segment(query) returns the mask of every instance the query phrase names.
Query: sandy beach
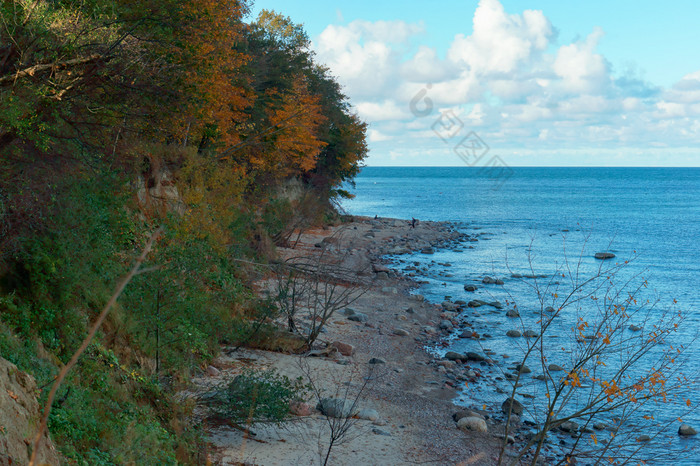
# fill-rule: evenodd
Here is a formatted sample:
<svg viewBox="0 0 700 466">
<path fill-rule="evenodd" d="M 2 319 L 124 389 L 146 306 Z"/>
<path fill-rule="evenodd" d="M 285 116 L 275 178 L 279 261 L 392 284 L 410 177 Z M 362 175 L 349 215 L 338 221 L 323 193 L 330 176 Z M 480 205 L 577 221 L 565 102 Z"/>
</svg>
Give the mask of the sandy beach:
<svg viewBox="0 0 700 466">
<path fill-rule="evenodd" d="M 498 437 L 499 426 L 492 424 L 487 413 L 470 413 L 486 419 L 487 433 L 458 428 L 452 416 L 460 409 L 451 403 L 456 393 L 455 387 L 470 369 L 468 365 L 434 359 L 424 348 L 439 341 L 454 314 L 446 313 L 443 306 L 426 302 L 422 296 L 408 293 L 417 286 L 415 281 L 386 267 L 381 258 L 383 254 L 419 251 L 428 254 L 435 248 L 448 247 L 466 239 L 449 224 L 424 222 L 412 227 L 410 221 L 356 217 L 350 222 L 337 227 L 305 233 L 294 249 L 280 250 L 281 257 L 315 254 L 322 250 L 342 256 L 343 264 L 356 271 L 358 286 L 364 286 L 365 293 L 346 310 L 333 315 L 314 348 L 322 348 L 335 342 L 352 346 L 350 356 L 319 350 L 320 356 L 315 357 L 258 350 L 225 348 L 206 375 L 194 381 L 202 389 L 234 377 L 244 368 L 272 369 L 291 378 L 310 376 L 325 397 L 354 400 L 360 391 L 356 407 L 359 412 L 341 443 L 333 447 L 328 465 L 376 464 L 387 465 L 414 464 L 491 464 L 496 460 L 502 441 Z M 315 408 L 319 398 L 309 397 L 309 412 L 282 425 L 255 425 L 251 427 L 254 435 L 227 426 L 209 425 L 210 459 L 213 464 L 286 465 L 319 464 L 327 452 L 329 433 L 328 418 Z M 346 313 L 353 313 L 367 317 L 353 322 Z M 365 378 L 371 368 L 373 378 L 365 384 Z"/>
</svg>

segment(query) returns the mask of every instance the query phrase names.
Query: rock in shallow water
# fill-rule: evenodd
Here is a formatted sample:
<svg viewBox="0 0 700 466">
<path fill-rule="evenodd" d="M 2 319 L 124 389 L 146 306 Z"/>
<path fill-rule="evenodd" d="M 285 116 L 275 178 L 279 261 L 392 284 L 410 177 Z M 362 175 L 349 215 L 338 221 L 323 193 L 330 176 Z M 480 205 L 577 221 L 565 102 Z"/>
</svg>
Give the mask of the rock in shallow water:
<svg viewBox="0 0 700 466">
<path fill-rule="evenodd" d="M 611 259 L 616 257 L 615 254 L 608 252 L 599 252 L 594 255 L 594 257 L 599 260 L 604 260 Z"/>
<path fill-rule="evenodd" d="M 678 430 L 678 434 L 682 436 L 692 436 L 697 434 L 697 432 L 694 428 L 687 424 L 681 424 L 681 425 Z"/>
<path fill-rule="evenodd" d="M 503 412 L 507 415 L 510 409 L 512 414 L 521 415 L 525 407 L 517 400 L 511 398 L 507 398 L 503 403 L 501 408 Z"/>
<path fill-rule="evenodd" d="M 453 351 L 449 351 L 445 354 L 444 358 L 451 361 L 461 360 L 465 360 L 468 358 L 464 355 Z"/>
</svg>

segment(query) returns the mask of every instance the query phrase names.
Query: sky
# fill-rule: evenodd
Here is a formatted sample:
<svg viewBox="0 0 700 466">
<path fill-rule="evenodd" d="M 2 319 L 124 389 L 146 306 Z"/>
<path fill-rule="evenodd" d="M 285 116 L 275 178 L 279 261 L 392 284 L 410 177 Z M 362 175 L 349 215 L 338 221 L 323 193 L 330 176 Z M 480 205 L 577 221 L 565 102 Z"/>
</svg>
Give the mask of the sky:
<svg viewBox="0 0 700 466">
<path fill-rule="evenodd" d="M 513 166 L 700 166 L 700 27 L 700 1 L 692 0 L 665 2 L 614 0 L 563 1 L 559 0 L 444 0 L 437 2 L 406 0 L 360 0 L 331 2 L 319 0 L 256 0 L 251 13 L 252 20 L 262 8 L 276 11 L 305 26 L 318 62 L 324 63 L 341 84 L 355 111 L 368 123 L 369 156 L 364 163 L 371 166 L 484 166 L 497 163 Z"/>
</svg>

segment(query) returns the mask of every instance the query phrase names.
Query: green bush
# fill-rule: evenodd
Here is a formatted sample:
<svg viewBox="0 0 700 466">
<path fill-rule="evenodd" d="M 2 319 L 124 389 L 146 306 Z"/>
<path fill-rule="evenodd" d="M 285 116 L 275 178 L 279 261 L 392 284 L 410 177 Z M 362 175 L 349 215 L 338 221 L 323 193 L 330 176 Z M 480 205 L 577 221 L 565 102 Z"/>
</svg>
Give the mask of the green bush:
<svg viewBox="0 0 700 466">
<path fill-rule="evenodd" d="M 293 380 L 285 376 L 277 374 L 274 370 L 248 370 L 233 379 L 218 386 L 206 393 L 202 397 L 207 403 L 215 414 L 236 423 L 282 422 L 288 419 L 290 414 L 290 403 L 304 399 L 308 390 L 301 377 Z"/>
</svg>

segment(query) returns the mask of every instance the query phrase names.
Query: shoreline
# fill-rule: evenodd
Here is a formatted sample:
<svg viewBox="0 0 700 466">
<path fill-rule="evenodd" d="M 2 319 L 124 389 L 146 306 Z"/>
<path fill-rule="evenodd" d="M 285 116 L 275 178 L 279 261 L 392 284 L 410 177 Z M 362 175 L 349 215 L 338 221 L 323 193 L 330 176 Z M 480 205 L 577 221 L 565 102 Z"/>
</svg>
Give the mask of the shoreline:
<svg viewBox="0 0 700 466">
<path fill-rule="evenodd" d="M 432 253 L 436 248 L 447 248 L 468 241 L 469 237 L 447 222 L 421 222 L 412 229 L 410 221 L 386 218 L 353 217 L 351 221 L 338 226 L 304 233 L 295 250 L 280 248 L 280 255 L 317 254 L 321 250 L 343 255 L 343 262 L 357 271 L 358 282 L 369 283 L 368 291 L 348 307 L 364 318 L 352 322 L 342 311 L 330 319 L 316 346 L 338 342 L 350 346 L 352 350 L 321 357 L 308 357 L 308 374 L 302 374 L 298 356 L 259 350 L 243 349 L 233 353 L 226 347 L 203 377 L 195 379 L 195 387 L 204 388 L 236 375 L 244 367 L 272 368 L 291 378 L 312 374 L 318 386 L 331 395 L 339 393 L 339 387 L 347 387 L 353 395 L 362 389 L 361 377 L 372 359 L 379 360 L 380 376 L 363 390 L 359 408 L 374 411 L 367 419 L 358 419 L 349 440 L 333 448 L 331 464 L 400 464 L 430 462 L 441 464 L 489 464 L 494 463 L 503 442 L 500 423 L 494 422 L 486 412 L 467 410 L 468 414 L 485 419 L 488 432 L 458 428 L 453 416 L 464 409 L 454 404 L 459 384 L 481 377 L 479 369 L 435 356 L 426 348 L 439 346 L 459 323 L 443 304 L 428 303 L 421 295 L 409 294 L 421 284 L 416 279 L 390 268 L 384 257 L 390 254 Z M 308 410 L 283 427 L 253 426 L 256 436 L 248 438 L 239 430 L 223 426 L 211 426 L 207 428 L 210 445 L 209 457 L 213 464 L 318 464 L 320 454 L 324 449 L 325 416 L 313 409 L 315 404 L 311 399 Z"/>
</svg>

